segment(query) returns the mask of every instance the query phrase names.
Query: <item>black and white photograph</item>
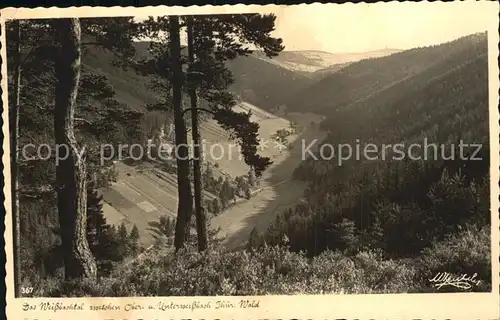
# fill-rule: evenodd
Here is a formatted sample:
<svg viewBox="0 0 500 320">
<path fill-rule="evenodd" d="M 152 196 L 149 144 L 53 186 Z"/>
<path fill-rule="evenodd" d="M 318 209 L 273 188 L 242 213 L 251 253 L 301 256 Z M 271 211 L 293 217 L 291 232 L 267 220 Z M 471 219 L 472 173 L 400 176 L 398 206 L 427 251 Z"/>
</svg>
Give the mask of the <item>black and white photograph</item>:
<svg viewBox="0 0 500 320">
<path fill-rule="evenodd" d="M 7 228 L 8 278 L 12 278 L 12 294 L 29 310 L 31 298 L 132 297 L 188 297 L 245 296 L 253 299 L 211 302 L 215 309 L 229 307 L 258 308 L 264 296 L 415 294 L 458 296 L 465 293 L 498 293 L 498 249 L 498 103 L 497 70 L 494 44 L 497 3 L 467 2 L 326 4 L 239 7 L 235 12 L 184 8 L 184 14 L 170 13 L 168 9 L 141 11 L 132 7 L 115 15 L 110 7 L 84 14 L 60 13 L 65 16 L 38 15 L 3 14 L 2 65 L 4 93 L 4 134 Z M 78 305 L 33 303 L 37 310 L 78 310 Z M 94 310 L 109 311 L 101 299 Z"/>
</svg>

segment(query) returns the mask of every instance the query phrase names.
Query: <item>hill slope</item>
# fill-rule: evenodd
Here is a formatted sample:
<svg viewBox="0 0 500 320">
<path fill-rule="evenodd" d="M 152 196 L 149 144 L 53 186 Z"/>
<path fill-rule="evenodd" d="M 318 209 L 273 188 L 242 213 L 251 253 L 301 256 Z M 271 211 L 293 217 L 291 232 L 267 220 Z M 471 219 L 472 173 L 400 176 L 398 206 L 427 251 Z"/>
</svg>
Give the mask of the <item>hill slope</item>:
<svg viewBox="0 0 500 320">
<path fill-rule="evenodd" d="M 375 94 L 397 83 L 413 76 L 435 65 L 454 59 L 461 59 L 465 51 L 469 49 L 471 41 L 477 41 L 478 35 L 471 35 L 443 45 L 412 49 L 380 58 L 364 60 L 350 65 L 324 78 L 318 82 L 290 97 L 285 104 L 288 110 L 299 112 L 303 110 L 321 113 L 327 115 L 335 109 L 344 107 L 355 102 L 360 99 L 364 99 L 370 95 Z"/>
<path fill-rule="evenodd" d="M 300 73 L 269 62 L 269 60 L 263 59 L 252 55 L 245 57 L 240 57 L 227 63 L 228 67 L 233 73 L 235 82 L 229 89 L 236 94 L 243 100 L 258 106 L 266 110 L 270 110 L 274 107 L 283 103 L 283 101 L 293 93 L 301 90 L 312 84 L 314 80 Z"/>
<path fill-rule="evenodd" d="M 112 62 L 113 58 L 111 53 L 103 49 L 96 47 L 86 47 L 83 51 L 82 63 L 84 67 L 95 73 L 106 76 L 115 90 L 117 100 L 135 110 L 144 111 L 147 104 L 156 102 L 157 96 L 148 87 L 149 79 L 138 74 L 132 70 L 124 70 L 121 68 L 113 66 Z"/>
<path fill-rule="evenodd" d="M 266 110 L 271 110 L 287 101 L 290 97 L 314 84 L 320 79 L 341 69 L 354 62 L 365 59 L 389 55 L 400 51 L 393 49 L 388 49 L 361 53 L 332 53 L 317 51 L 283 51 L 278 56 L 271 59 L 257 51 L 246 57 L 239 57 L 227 63 L 228 67 L 233 74 L 235 83 L 228 89 L 236 94 L 243 100 Z M 105 51 L 91 47 L 84 50 L 84 65 L 92 71 L 107 76 L 116 91 L 116 99 L 137 110 L 142 110 L 144 105 L 156 101 L 156 96 L 148 88 L 148 79 L 141 76 L 132 71 L 126 71 L 112 66 L 112 56 Z M 137 57 L 148 56 L 149 42 L 136 42 Z"/>
<path fill-rule="evenodd" d="M 229 89 L 239 95 L 242 99 L 267 110 L 271 110 L 281 105 L 292 96 L 314 84 L 323 77 L 337 71 L 351 63 L 364 59 L 389 55 L 400 51 L 392 49 L 373 51 L 363 53 L 331 53 L 319 51 L 283 51 L 277 57 L 269 58 L 262 53 L 257 51 L 246 57 L 240 57 L 228 63 L 228 67 L 233 73 L 236 82 Z"/>
<path fill-rule="evenodd" d="M 305 88 L 314 82 L 310 77 L 296 71 L 288 69 L 278 64 L 272 63 L 273 59 L 261 57 L 257 54 L 244 57 L 239 57 L 226 64 L 233 74 L 235 83 L 228 89 L 236 94 L 243 100 L 267 110 L 282 103 L 289 95 Z M 155 93 L 148 88 L 149 80 L 131 70 L 125 71 L 112 65 L 112 55 L 104 50 L 92 47 L 85 48 L 83 63 L 89 70 L 106 76 L 116 91 L 116 97 L 120 102 L 125 103 L 136 110 L 144 110 L 145 105 L 156 101 Z M 147 57 L 149 44 L 145 42 L 136 42 L 137 57 Z"/>
<path fill-rule="evenodd" d="M 353 149 L 359 145 L 361 152 L 339 164 L 337 152 L 334 158 L 303 161 L 294 176 L 310 183 L 303 202 L 279 216 L 267 233 L 268 243 L 280 243 L 282 235 L 286 234 L 293 250 L 304 250 L 313 255 L 328 249 L 358 250 L 365 247 L 383 248 L 386 255 L 393 257 L 414 257 L 438 241 L 443 241 L 449 235 L 455 235 L 467 225 L 474 225 L 481 228 L 490 224 L 489 181 L 489 125 L 487 36 L 478 34 L 435 47 L 411 50 L 385 58 L 364 61 L 347 68 L 327 79 L 339 97 L 328 101 L 329 94 L 324 91 L 322 104 L 315 105 L 330 117 L 322 125 L 331 132 L 324 142 L 336 146 L 347 143 Z M 459 157 L 458 148 L 461 142 L 482 146 L 473 161 L 466 161 L 476 151 L 472 147 L 463 151 L 465 159 Z M 378 151 L 362 154 L 366 143 L 374 145 Z M 403 158 L 392 148 L 398 144 L 402 145 Z M 416 144 L 410 157 L 409 147 Z M 455 265 L 446 268 L 458 272 Z M 413 58 L 412 64 L 403 58 Z"/>
</svg>

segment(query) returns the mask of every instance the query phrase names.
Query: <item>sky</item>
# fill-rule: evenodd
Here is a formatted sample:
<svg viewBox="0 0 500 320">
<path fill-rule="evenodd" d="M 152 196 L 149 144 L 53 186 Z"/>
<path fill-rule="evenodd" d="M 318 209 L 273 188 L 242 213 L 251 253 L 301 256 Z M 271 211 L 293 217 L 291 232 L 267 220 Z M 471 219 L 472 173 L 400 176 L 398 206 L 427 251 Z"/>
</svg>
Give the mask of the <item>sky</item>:
<svg viewBox="0 0 500 320">
<path fill-rule="evenodd" d="M 286 50 L 320 50 L 330 52 L 361 52 L 386 48 L 405 49 L 442 43 L 470 34 L 487 30 L 489 21 L 484 18 L 496 13 L 491 11 L 491 7 L 484 9 L 470 2 L 453 2 L 449 3 L 437 2 L 430 3 L 424 2 L 391 2 L 374 4 L 315 4 L 303 6 L 295 6 L 283 7 L 273 12 L 277 15 L 276 30 L 273 35 L 283 38 Z"/>
<path fill-rule="evenodd" d="M 363 52 L 388 48 L 393 49 L 407 49 L 444 43 L 472 33 L 483 32 L 490 28 L 492 19 L 497 12 L 498 8 L 495 3 L 486 1 L 480 2 L 469 0 L 467 1 L 445 2 L 396 2 L 368 4 L 364 3 L 356 4 L 325 4 L 317 3 L 305 5 L 279 6 L 274 5 L 260 6 L 251 5 L 225 6 L 212 7 L 208 13 L 226 13 L 245 12 L 272 13 L 277 16 L 275 30 L 272 35 L 283 39 L 286 50 L 316 50 L 336 53 L 351 52 Z"/>
</svg>

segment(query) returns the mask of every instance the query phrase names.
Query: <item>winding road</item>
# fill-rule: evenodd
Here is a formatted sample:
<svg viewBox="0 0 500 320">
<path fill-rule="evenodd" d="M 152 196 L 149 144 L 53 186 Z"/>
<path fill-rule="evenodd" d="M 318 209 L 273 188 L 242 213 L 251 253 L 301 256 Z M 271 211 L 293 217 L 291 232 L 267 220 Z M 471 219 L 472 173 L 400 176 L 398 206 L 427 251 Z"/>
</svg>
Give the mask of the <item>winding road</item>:
<svg viewBox="0 0 500 320">
<path fill-rule="evenodd" d="M 276 218 L 281 213 L 286 209 L 296 204 L 298 200 L 302 197 L 306 188 L 306 183 L 292 179 L 293 172 L 302 160 L 302 154 L 300 145 L 302 140 L 307 141 L 317 138 L 321 138 L 324 134 L 317 128 L 312 128 L 308 126 L 311 120 L 307 120 L 305 125 L 302 124 L 305 129 L 300 137 L 296 137 L 289 141 L 295 145 L 291 150 L 285 150 L 278 156 L 272 159 L 274 164 L 265 172 L 262 178 L 261 187 L 253 192 L 251 199 L 239 202 L 210 220 L 210 227 L 215 229 L 220 228 L 220 232 L 224 239 L 222 243 L 229 249 L 236 249 L 244 246 L 247 242 L 250 234 L 254 227 L 261 233 L 265 232 L 268 227 Z"/>
<path fill-rule="evenodd" d="M 228 249 L 236 249 L 244 246 L 247 242 L 250 234 L 254 227 L 260 232 L 263 233 L 271 223 L 275 220 L 276 216 L 295 203 L 302 196 L 305 189 L 305 183 L 287 179 L 273 185 L 260 188 L 250 200 L 238 203 L 212 219 L 210 223 L 210 227 L 215 229 L 220 228 L 221 234 L 224 238 L 223 243 Z"/>
<path fill-rule="evenodd" d="M 254 228 L 263 233 L 279 214 L 296 203 L 303 195 L 307 183 L 292 179 L 293 172 L 302 160 L 301 145 L 302 140 L 309 141 L 316 138 L 321 138 L 323 135 L 317 126 L 311 126 L 311 117 L 306 117 L 302 114 L 297 114 L 295 122 L 303 128 L 301 135 L 289 136 L 289 142 L 295 145 L 289 150 L 285 150 L 272 156 L 273 164 L 264 173 L 260 180 L 259 187 L 252 191 L 252 196 L 249 200 L 245 199 L 240 199 L 224 211 L 210 220 L 209 227 L 213 230 L 219 230 L 219 236 L 223 239 L 222 244 L 231 250 L 238 249 L 246 245 L 250 234 Z M 147 251 L 155 247 L 149 246 L 148 250 L 125 264 L 125 266 L 148 255 Z M 272 150 L 266 150 L 268 154 Z"/>
</svg>

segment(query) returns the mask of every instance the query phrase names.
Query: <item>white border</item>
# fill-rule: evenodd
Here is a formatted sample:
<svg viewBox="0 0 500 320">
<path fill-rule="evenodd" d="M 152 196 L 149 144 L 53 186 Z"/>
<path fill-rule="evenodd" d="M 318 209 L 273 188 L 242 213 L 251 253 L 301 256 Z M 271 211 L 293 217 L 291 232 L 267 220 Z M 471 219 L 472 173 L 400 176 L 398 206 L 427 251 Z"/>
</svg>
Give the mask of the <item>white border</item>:
<svg viewBox="0 0 500 320">
<path fill-rule="evenodd" d="M 192 301 L 203 303 L 224 300 L 238 303 L 240 297 L 227 297 L 105 298 L 23 298 L 15 299 L 13 291 L 12 228 L 11 208 L 10 159 L 9 139 L 4 139 L 3 147 L 4 153 L 3 158 L 5 183 L 4 192 L 6 199 L 4 203 L 7 213 L 5 222 L 6 230 L 4 236 L 6 240 L 7 272 L 7 307 L 6 311 L 8 319 L 31 319 L 48 320 L 79 318 L 92 319 L 169 319 L 192 318 L 216 319 L 237 318 L 256 319 L 260 318 L 303 319 L 345 318 L 350 319 L 445 319 L 500 319 L 499 280 L 499 183 L 499 128 L 498 91 L 499 87 L 498 50 L 499 37 L 498 32 L 498 18 L 499 6 L 497 2 L 482 1 L 475 4 L 490 8 L 491 15 L 483 18 L 491 21 L 488 31 L 489 60 L 490 133 L 492 159 L 491 164 L 492 257 L 492 273 L 493 293 L 415 294 L 327 295 L 319 296 L 306 295 L 284 296 L 267 296 L 247 297 L 260 301 L 260 307 L 253 309 L 196 309 L 192 311 L 172 310 L 166 312 L 148 311 L 146 305 L 156 305 L 159 301 L 188 303 Z M 241 5 L 174 7 L 161 6 L 153 7 L 110 7 L 46 8 L 24 9 L 9 8 L 1 10 L 2 45 L 1 52 L 2 57 L 6 56 L 5 41 L 5 20 L 15 19 L 69 17 L 144 16 L 154 15 L 265 12 L 276 9 L 276 5 L 263 5 Z M 22 312 L 22 305 L 26 302 L 37 304 L 48 301 L 55 302 L 61 301 L 93 304 L 111 303 L 121 305 L 122 309 L 129 303 L 143 304 L 147 310 L 139 312 L 93 312 L 89 311 L 69 312 Z M 4 137 L 8 137 L 7 78 L 3 76 L 2 83 L 4 108 L 2 116 Z M 2 63 L 2 75 L 7 75 L 6 63 Z M 429 1 L 418 5 L 433 5 Z M 369 4 L 362 3 L 355 5 L 364 6 Z"/>
</svg>

